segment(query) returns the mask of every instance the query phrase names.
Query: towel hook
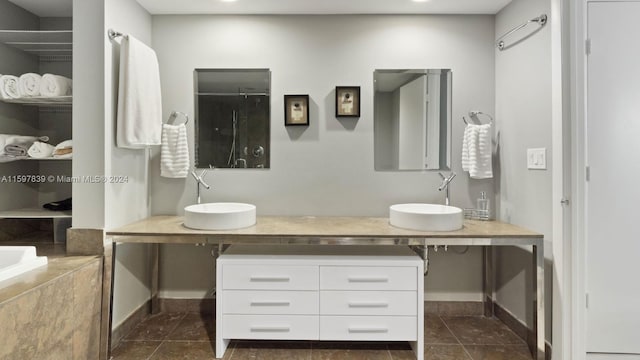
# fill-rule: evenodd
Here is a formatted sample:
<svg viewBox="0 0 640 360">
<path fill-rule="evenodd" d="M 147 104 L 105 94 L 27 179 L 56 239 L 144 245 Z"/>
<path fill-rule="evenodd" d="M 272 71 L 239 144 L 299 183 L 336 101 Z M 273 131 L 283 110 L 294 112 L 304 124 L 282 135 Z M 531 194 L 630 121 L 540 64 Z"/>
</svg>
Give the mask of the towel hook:
<svg viewBox="0 0 640 360">
<path fill-rule="evenodd" d="M 186 125 L 189 121 L 189 116 L 185 113 L 177 111 L 172 111 L 168 120 L 167 119 L 167 124 L 171 124 L 174 125 L 175 123 L 176 118 L 180 115 L 184 117 L 185 119 L 184 125 Z"/>
<path fill-rule="evenodd" d="M 493 122 L 494 120 L 492 116 L 488 114 L 481 111 L 470 111 L 468 115 L 469 115 L 470 118 L 478 118 L 479 115 L 483 115 L 487 116 L 490 120 L 489 124 L 493 124 Z M 463 120 L 467 125 L 471 124 L 463 115 Z"/>
</svg>

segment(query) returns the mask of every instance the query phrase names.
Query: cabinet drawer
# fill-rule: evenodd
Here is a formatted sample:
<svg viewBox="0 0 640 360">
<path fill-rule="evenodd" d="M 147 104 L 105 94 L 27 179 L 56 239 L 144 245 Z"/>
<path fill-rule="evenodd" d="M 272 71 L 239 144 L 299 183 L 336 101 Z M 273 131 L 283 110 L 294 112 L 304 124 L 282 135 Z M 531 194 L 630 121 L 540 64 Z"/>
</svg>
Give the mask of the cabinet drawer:
<svg viewBox="0 0 640 360">
<path fill-rule="evenodd" d="M 317 315 L 319 311 L 319 300 L 317 291 L 253 291 L 231 290 L 226 290 L 222 292 L 222 305 L 224 314 L 278 314 L 301 315 Z"/>
<path fill-rule="evenodd" d="M 320 340 L 338 341 L 347 340 L 374 341 L 417 341 L 417 317 L 391 316 L 320 316 Z"/>
<path fill-rule="evenodd" d="M 417 290 L 417 267 L 356 267 L 322 266 L 320 269 L 320 289 L 325 290 Z"/>
<path fill-rule="evenodd" d="M 417 296 L 415 291 L 320 291 L 320 315 L 368 315 L 381 316 L 392 315 L 417 316 Z"/>
<path fill-rule="evenodd" d="M 318 276 L 319 268 L 316 266 L 292 266 L 270 265 L 226 265 L 222 265 L 223 289 L 244 290 L 318 290 Z"/>
<path fill-rule="evenodd" d="M 223 338 L 228 339 L 247 339 L 270 340 L 319 340 L 319 316 L 297 316 L 293 315 L 289 316 L 275 315 L 223 315 Z"/>
</svg>

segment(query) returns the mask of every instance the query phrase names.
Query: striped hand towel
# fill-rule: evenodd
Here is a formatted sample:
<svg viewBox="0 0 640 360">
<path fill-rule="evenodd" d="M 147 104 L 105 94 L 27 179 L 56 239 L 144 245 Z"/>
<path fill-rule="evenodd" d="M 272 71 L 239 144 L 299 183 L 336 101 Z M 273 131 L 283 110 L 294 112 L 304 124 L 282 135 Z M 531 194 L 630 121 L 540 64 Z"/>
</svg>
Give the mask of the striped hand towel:
<svg viewBox="0 0 640 360">
<path fill-rule="evenodd" d="M 476 179 L 485 179 L 493 177 L 492 166 L 492 157 L 491 124 L 475 125 L 477 124 L 468 124 L 465 129 L 463 138 L 462 159 L 462 167 L 464 171 L 468 171 L 471 178 Z"/>
<path fill-rule="evenodd" d="M 163 124 L 162 130 L 161 159 L 161 176 L 169 178 L 186 178 L 190 167 L 188 143 L 187 142 L 187 130 L 185 124 L 173 125 Z"/>
</svg>

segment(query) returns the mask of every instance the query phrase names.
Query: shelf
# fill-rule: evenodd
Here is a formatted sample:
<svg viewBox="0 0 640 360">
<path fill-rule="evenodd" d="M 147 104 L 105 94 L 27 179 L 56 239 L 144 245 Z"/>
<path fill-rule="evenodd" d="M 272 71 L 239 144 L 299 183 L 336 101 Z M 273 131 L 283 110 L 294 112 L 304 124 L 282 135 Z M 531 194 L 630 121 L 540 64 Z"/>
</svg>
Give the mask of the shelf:
<svg viewBox="0 0 640 360">
<path fill-rule="evenodd" d="M 45 209 L 33 208 L 25 208 L 23 209 L 0 211 L 0 219 L 53 219 L 72 218 L 72 211 L 53 211 Z"/>
<path fill-rule="evenodd" d="M 48 61 L 70 61 L 72 53 L 73 32 L 71 30 L 49 31 L 19 30 L 0 30 L 0 42 L 30 54 L 47 58 Z"/>
<path fill-rule="evenodd" d="M 73 159 L 71 158 L 55 158 L 51 157 L 45 158 L 34 158 L 26 156 L 22 157 L 0 157 L 0 163 L 7 163 L 17 161 L 70 161 Z"/>
<path fill-rule="evenodd" d="M 30 106 L 51 107 L 70 107 L 72 104 L 73 96 L 60 96 L 58 97 L 29 97 L 10 99 L 0 99 L 0 101 L 7 103 L 12 103 L 26 105 Z"/>
</svg>

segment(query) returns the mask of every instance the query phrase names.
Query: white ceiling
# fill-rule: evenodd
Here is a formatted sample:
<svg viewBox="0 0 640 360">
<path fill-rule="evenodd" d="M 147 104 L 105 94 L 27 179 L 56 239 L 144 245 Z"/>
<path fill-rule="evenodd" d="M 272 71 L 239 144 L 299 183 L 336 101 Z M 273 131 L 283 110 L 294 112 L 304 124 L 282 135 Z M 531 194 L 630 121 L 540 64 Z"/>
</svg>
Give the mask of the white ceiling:
<svg viewBox="0 0 640 360">
<path fill-rule="evenodd" d="M 495 14 L 513 0 L 430 0 L 426 2 L 416 2 L 409 0 L 238 0 L 234 2 L 226 2 L 219 0 L 135 0 L 152 14 Z M 8 0 L 40 17 L 72 17 L 72 0 Z"/>
<path fill-rule="evenodd" d="M 495 14 L 513 0 L 430 0 L 426 2 L 416 2 L 409 0 L 238 0 L 234 2 L 226 2 L 219 0 L 136 0 L 152 14 L 435 14 Z"/>
</svg>

